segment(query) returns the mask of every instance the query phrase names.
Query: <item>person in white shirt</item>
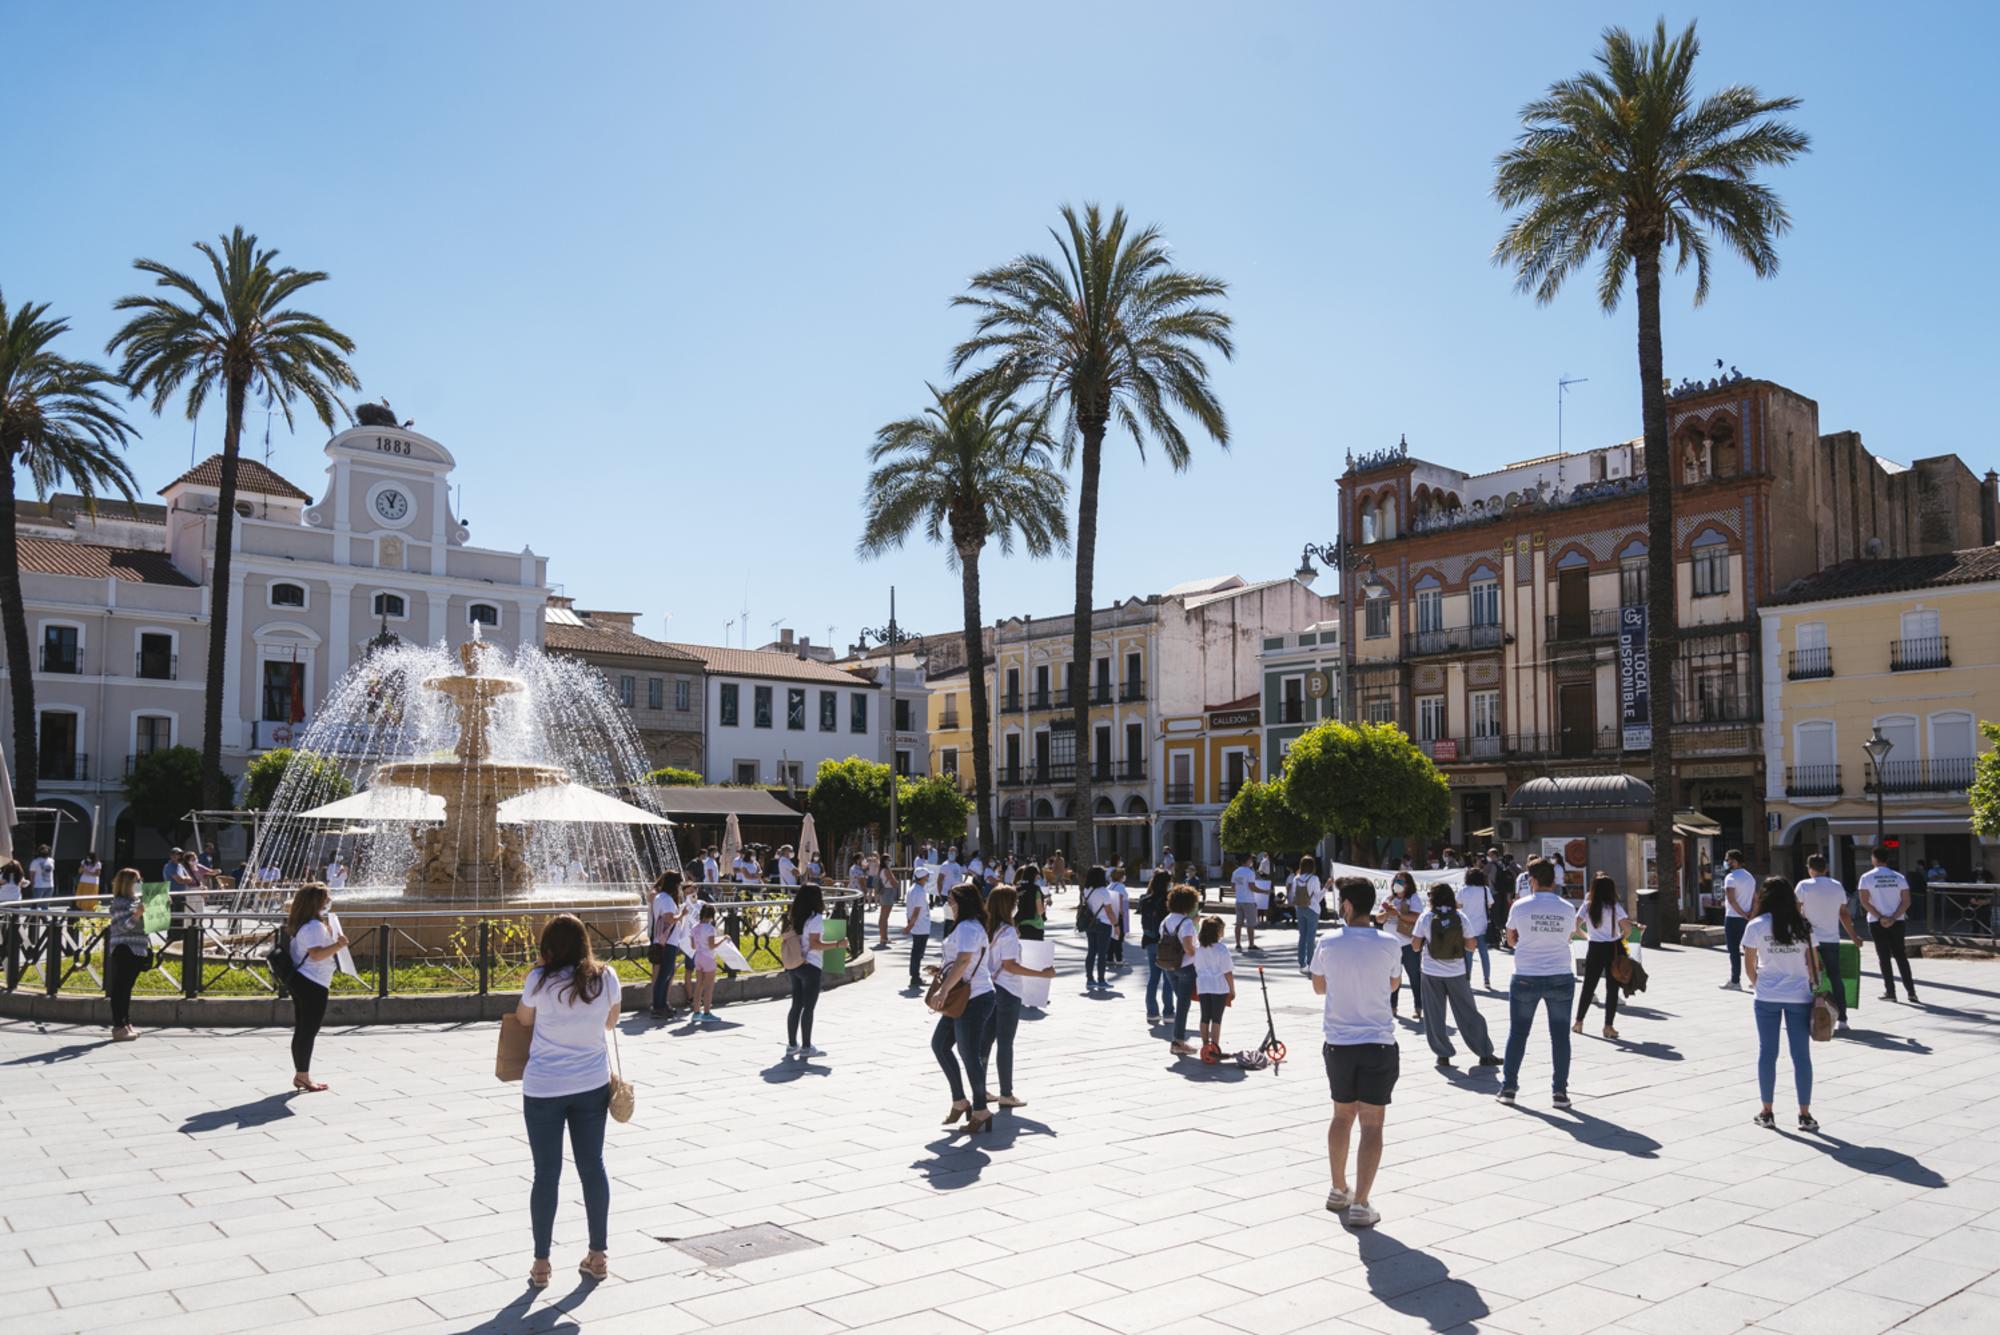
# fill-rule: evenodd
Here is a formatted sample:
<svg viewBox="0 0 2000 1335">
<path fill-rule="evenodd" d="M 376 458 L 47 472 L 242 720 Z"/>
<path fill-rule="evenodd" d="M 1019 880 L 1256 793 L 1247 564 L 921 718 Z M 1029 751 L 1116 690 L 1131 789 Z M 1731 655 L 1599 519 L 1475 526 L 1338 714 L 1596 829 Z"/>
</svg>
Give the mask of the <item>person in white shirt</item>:
<svg viewBox="0 0 2000 1335">
<path fill-rule="evenodd" d="M 1403 948 L 1402 957 L 1407 984 L 1412 993 L 1415 1019 L 1421 1023 L 1424 1016 L 1424 999 L 1421 983 L 1421 959 L 1413 944 L 1413 928 L 1425 905 L 1412 873 L 1398 870 L 1391 878 L 1390 898 L 1381 908 L 1381 926 L 1397 936 Z M 1391 997 L 1392 1009 L 1399 1009 L 1398 998 Z"/>
<path fill-rule="evenodd" d="M 1015 1095 L 1013 1080 L 1013 1049 L 1023 1002 L 1021 978 L 1055 978 L 1053 966 L 1033 970 L 1021 963 L 1021 938 L 1016 921 L 1018 894 L 1013 886 L 1001 885 L 987 895 L 985 925 L 989 939 L 989 968 L 994 985 L 994 1005 L 982 1042 L 982 1069 L 997 1070 L 999 1093 L 997 1107 L 1018 1108 L 1026 1102 Z"/>
<path fill-rule="evenodd" d="M 984 1036 L 994 1008 L 992 971 L 989 966 L 990 940 L 982 918 L 984 906 L 976 887 L 963 883 L 952 891 L 954 926 L 940 951 L 943 970 L 936 996 L 946 998 L 961 979 L 968 981 L 969 996 L 963 1009 L 956 1017 L 940 1012 L 931 1039 L 931 1049 L 948 1082 L 953 1100 L 943 1124 L 949 1127 L 965 1116 L 969 1134 L 990 1130 L 992 1118 L 985 1081 Z M 966 1098 L 969 1083 L 973 1097 Z"/>
<path fill-rule="evenodd" d="M 931 932 L 930 893 L 934 870 L 930 863 L 919 861 L 913 869 L 914 873 L 905 899 L 903 932 L 910 940 L 909 987 L 913 992 L 922 988 L 920 969 Z"/>
<path fill-rule="evenodd" d="M 1909 883 L 1901 873 L 1889 865 L 1889 852 L 1885 847 L 1871 849 L 1871 868 L 1858 878 L 1859 897 L 1869 923 L 1883 983 L 1882 1000 L 1893 1002 L 1895 998 L 1892 965 L 1898 966 L 1909 1003 L 1918 1004 L 1905 942 L 1906 920 L 1913 904 Z"/>
<path fill-rule="evenodd" d="M 307 1092 L 322 1092 L 329 1087 L 311 1077 L 311 1067 L 316 1038 L 324 1020 L 338 955 L 348 947 L 348 939 L 337 927 L 331 912 L 331 895 L 323 884 L 307 882 L 293 894 L 285 926 L 294 973 L 287 983 L 293 1002 L 293 1031 L 291 1049 L 295 1071 L 293 1088 Z"/>
<path fill-rule="evenodd" d="M 1619 1037 L 1615 1025 L 1619 995 L 1618 985 L 1611 975 L 1612 962 L 1623 949 L 1623 942 L 1631 921 L 1620 900 L 1615 880 L 1606 873 L 1598 872 L 1592 881 L 1589 897 L 1579 917 L 1587 941 L 1584 980 L 1572 1030 L 1579 1034 L 1601 977 L 1606 988 L 1603 1035 L 1610 1040 Z"/>
<path fill-rule="evenodd" d="M 37 847 L 36 854 L 27 867 L 30 880 L 30 898 L 48 898 L 54 896 L 56 884 L 56 865 L 49 845 L 43 844 Z"/>
<path fill-rule="evenodd" d="M 1319 915 L 1323 892 L 1315 858 L 1309 854 L 1301 857 L 1296 871 L 1289 881 L 1290 900 L 1298 925 L 1297 960 L 1300 974 L 1309 974 L 1311 960 L 1317 944 Z"/>
<path fill-rule="evenodd" d="M 1816 853 L 1807 858 L 1809 877 L 1797 884 L 1796 894 L 1801 910 L 1812 924 L 1814 941 L 1822 969 L 1831 984 L 1831 997 L 1837 1017 L 1836 1032 L 1847 1033 L 1847 1015 L 1844 978 L 1841 962 L 1840 937 L 1844 930 L 1859 950 L 1861 942 L 1848 907 L 1846 892 L 1840 882 L 1827 876 L 1827 861 L 1824 855 Z"/>
<path fill-rule="evenodd" d="M 1086 994 L 1109 987 L 1105 976 L 1112 936 L 1116 898 L 1111 892 L 1105 868 L 1101 865 L 1090 868 L 1081 893 L 1079 916 L 1085 926 L 1086 942 Z"/>
<path fill-rule="evenodd" d="M 1767 1129 L 1775 1126 L 1774 1107 L 1778 1030 L 1783 1024 L 1793 1067 L 1800 1131 L 1811 1133 L 1820 1130 L 1810 1108 L 1813 1079 L 1810 1036 L 1814 992 L 1819 974 L 1819 956 L 1812 942 L 1815 932 L 1793 891 L 1782 877 L 1767 878 L 1761 904 L 1763 912 L 1746 926 L 1743 942 L 1749 978 L 1755 995 L 1753 1008 L 1758 1036 L 1758 1074 L 1761 1109 L 1754 1121 Z"/>
<path fill-rule="evenodd" d="M 86 852 L 79 864 L 74 892 L 80 908 L 95 909 L 102 875 L 102 864 L 94 853 Z"/>
<path fill-rule="evenodd" d="M 620 1011 L 620 989 L 615 972 L 594 958 L 584 926 L 576 916 L 564 913 L 550 919 L 539 940 L 539 965 L 527 974 L 515 1019 L 531 1031 L 529 1054 L 522 1077 L 524 1115 L 534 1169 L 529 1201 L 534 1252 L 528 1283 L 537 1288 L 548 1285 L 554 1221 L 560 1196 L 563 1136 L 566 1127 L 585 1205 L 589 1249 L 578 1270 L 589 1278 L 607 1278 L 609 1181 L 602 1158 L 612 1090 L 606 1035 L 616 1025 Z"/>
<path fill-rule="evenodd" d="M 940 894 L 950 895 L 965 878 L 965 868 L 957 859 L 956 852 L 947 855 L 946 860 L 941 864 L 937 888 Z"/>
<path fill-rule="evenodd" d="M 1160 924 L 1160 939 L 1156 949 L 1162 970 L 1172 975 L 1170 995 L 1174 1018 L 1170 1051 L 1177 1056 L 1195 1055 L 1196 1050 L 1187 1043 L 1187 1019 L 1192 1006 L 1196 982 L 1195 955 L 1198 948 L 1198 928 L 1192 916 L 1200 906 L 1198 893 L 1190 887 L 1178 886 L 1168 893 L 1168 911 Z"/>
<path fill-rule="evenodd" d="M 328 864 L 326 870 L 326 882 L 330 890 L 339 890 L 346 886 L 348 879 L 348 870 L 345 863 L 336 856 Z"/>
<path fill-rule="evenodd" d="M 715 884 L 719 882 L 720 874 L 720 865 L 716 849 L 711 846 L 705 850 L 701 860 L 700 879 L 703 884 Z"/>
<path fill-rule="evenodd" d="M 1390 1001 L 1400 982 L 1402 943 L 1392 934 L 1369 927 L 1375 896 L 1374 884 L 1362 877 L 1348 877 L 1334 882 L 1342 925 L 1319 941 L 1311 966 L 1314 993 L 1324 998 L 1323 1057 L 1334 1107 L 1327 1140 L 1332 1182 L 1325 1206 L 1355 1227 L 1373 1227 L 1381 1218 L 1369 1201 L 1383 1151 L 1383 1125 L 1400 1068 L 1395 1021 Z M 1360 1132 L 1353 1187 L 1349 1186 L 1346 1161 L 1356 1122 Z"/>
<path fill-rule="evenodd" d="M 680 950 L 679 942 L 685 911 L 681 902 L 682 875 L 670 869 L 660 873 L 656 879 L 649 912 L 650 932 L 649 957 L 655 965 L 650 1014 L 655 1019 L 671 1019 L 670 992 Z"/>
<path fill-rule="evenodd" d="M 1469 918 L 1460 910 L 1457 895 L 1449 884 L 1439 883 L 1429 891 L 1429 906 L 1418 918 L 1412 929 L 1413 944 L 1420 957 L 1421 986 L 1426 993 L 1425 1034 L 1439 1070 L 1451 1070 L 1455 1050 L 1447 1032 L 1446 1013 L 1448 1008 L 1462 1038 L 1477 1057 L 1479 1067 L 1501 1066 L 1485 1024 L 1476 1007 L 1465 962 L 1472 950 Z"/>
<path fill-rule="evenodd" d="M 1249 937 L 1249 951 L 1256 952 L 1255 928 L 1257 924 L 1256 895 L 1257 872 L 1253 869 L 1251 856 L 1246 853 L 1239 856 L 1238 865 L 1231 875 L 1235 913 L 1234 943 L 1237 949 L 1244 949 L 1244 936 L 1247 930 Z"/>
<path fill-rule="evenodd" d="M 791 846 L 784 846 L 778 850 L 776 862 L 779 885 L 790 887 L 797 885 L 798 879 L 794 851 Z"/>
<path fill-rule="evenodd" d="M 1755 913 L 1757 889 L 1756 878 L 1743 864 L 1742 853 L 1735 848 L 1724 853 L 1728 869 L 1723 881 L 1725 941 L 1730 965 L 1730 979 L 1721 987 L 1725 990 L 1741 990 L 1742 939 L 1748 923 Z"/>
<path fill-rule="evenodd" d="M 1506 938 L 1514 950 L 1514 975 L 1510 985 L 1510 1019 L 1499 1102 L 1509 1106 L 1515 1102 L 1521 1065 L 1537 1011 L 1546 1010 L 1553 1060 L 1552 1102 L 1559 1108 L 1571 1106 L 1567 1090 L 1570 1061 L 1570 1030 L 1567 1023 L 1576 985 L 1569 943 L 1577 924 L 1578 906 L 1556 891 L 1556 867 L 1550 860 L 1536 856 L 1527 865 L 1533 893 L 1515 902 L 1509 910 Z"/>
<path fill-rule="evenodd" d="M 1233 1003 L 1236 994 L 1231 956 L 1227 947 L 1221 944 L 1223 923 L 1220 917 L 1210 916 L 1201 923 L 1195 956 L 1196 992 L 1200 1008 L 1200 1042 L 1204 1060 L 1220 1053 L 1220 1038 L 1224 1009 Z"/>
<path fill-rule="evenodd" d="M 800 965 L 787 971 L 791 999 L 787 1016 L 787 1057 L 809 1058 L 826 1055 L 812 1041 L 814 1020 L 823 980 L 825 910 L 823 893 L 817 885 L 800 886 L 793 894 L 784 916 L 786 929 L 798 937 L 803 957 Z"/>
<path fill-rule="evenodd" d="M 1488 935 L 1494 902 L 1487 871 L 1481 866 L 1476 865 L 1466 868 L 1462 886 L 1456 894 L 1458 907 L 1464 918 L 1467 937 L 1465 959 L 1467 979 L 1471 976 L 1475 951 L 1482 978 L 1482 988 L 1491 992 L 1491 972 Z"/>
<path fill-rule="evenodd" d="M 1124 881 L 1122 864 L 1111 874 L 1107 888 L 1113 899 L 1110 912 L 1111 922 L 1111 935 L 1107 943 L 1107 961 L 1124 971 L 1126 967 L 1123 948 L 1130 924 L 1130 893 Z"/>
<path fill-rule="evenodd" d="M 1175 855 L 1171 847 L 1163 847 L 1159 863 L 1159 869 L 1163 870 L 1171 875 L 1175 866 Z"/>
</svg>

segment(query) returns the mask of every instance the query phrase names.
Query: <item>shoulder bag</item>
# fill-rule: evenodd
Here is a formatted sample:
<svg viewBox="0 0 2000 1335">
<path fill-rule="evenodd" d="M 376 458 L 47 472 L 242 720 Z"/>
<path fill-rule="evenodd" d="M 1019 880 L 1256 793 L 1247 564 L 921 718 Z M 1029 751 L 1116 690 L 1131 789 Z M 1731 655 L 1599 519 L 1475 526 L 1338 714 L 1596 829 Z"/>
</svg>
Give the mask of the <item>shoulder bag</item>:
<svg viewBox="0 0 2000 1335">
<path fill-rule="evenodd" d="M 634 1114 L 636 1103 L 635 1087 L 622 1076 L 622 1060 L 618 1050 L 616 1026 L 612 1029 L 613 1069 L 609 1077 L 610 1094 L 609 1101 L 609 1113 L 612 1119 L 620 1123 L 627 1123 Z"/>
<path fill-rule="evenodd" d="M 502 1082 L 517 1082 L 523 1079 L 532 1041 L 532 1028 L 520 1022 L 514 1012 L 510 1011 L 501 1017 L 495 1066 L 495 1077 Z"/>
<path fill-rule="evenodd" d="M 802 939 L 798 932 L 788 929 L 781 935 L 779 952 L 782 970 L 789 971 L 797 969 L 805 963 L 805 954 Z"/>
<path fill-rule="evenodd" d="M 925 996 L 925 1004 L 933 1012 L 943 1017 L 955 1019 L 962 1016 L 969 1002 L 971 994 L 970 979 L 974 970 L 983 967 L 984 951 L 983 947 L 973 966 L 947 989 L 944 981 L 949 972 L 949 967 L 931 966 L 932 980 Z"/>
<path fill-rule="evenodd" d="M 1809 1030 L 1811 1040 L 1817 1042 L 1829 1042 L 1834 1035 L 1837 1013 L 1831 998 L 1832 983 L 1819 964 L 1816 945 L 1809 938 L 1805 947 L 1813 991 Z"/>
</svg>

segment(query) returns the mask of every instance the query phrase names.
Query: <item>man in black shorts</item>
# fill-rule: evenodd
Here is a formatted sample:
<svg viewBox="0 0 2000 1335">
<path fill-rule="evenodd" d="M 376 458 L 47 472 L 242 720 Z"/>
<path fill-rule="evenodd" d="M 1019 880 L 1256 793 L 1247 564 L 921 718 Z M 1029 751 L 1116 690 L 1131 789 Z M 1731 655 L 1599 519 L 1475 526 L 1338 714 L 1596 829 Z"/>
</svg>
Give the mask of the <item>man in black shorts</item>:
<svg viewBox="0 0 2000 1335">
<path fill-rule="evenodd" d="M 1391 998 L 1402 973 L 1402 942 L 1393 934 L 1372 928 L 1367 919 L 1376 899 L 1374 885 L 1364 878 L 1341 878 L 1335 885 L 1343 926 L 1323 938 L 1310 964 L 1315 993 L 1325 998 L 1323 1055 L 1335 1108 L 1327 1136 L 1332 1183 L 1325 1206 L 1355 1227 L 1370 1228 L 1381 1216 L 1369 1203 L 1370 1191 L 1382 1157 L 1384 1118 L 1400 1068 Z M 1349 1144 L 1355 1122 L 1361 1126 L 1354 1187 L 1350 1192 L 1346 1174 Z"/>
</svg>

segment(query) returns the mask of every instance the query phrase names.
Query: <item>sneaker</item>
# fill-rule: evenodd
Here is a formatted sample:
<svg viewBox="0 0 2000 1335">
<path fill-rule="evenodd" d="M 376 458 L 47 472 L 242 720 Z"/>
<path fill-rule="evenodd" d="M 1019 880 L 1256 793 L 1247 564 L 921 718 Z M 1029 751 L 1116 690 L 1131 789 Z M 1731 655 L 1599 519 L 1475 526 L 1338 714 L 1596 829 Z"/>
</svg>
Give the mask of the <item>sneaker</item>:
<svg viewBox="0 0 2000 1335">
<path fill-rule="evenodd" d="M 1349 1206 L 1346 1215 L 1346 1223 L 1353 1228 L 1371 1228 L 1381 1221 L 1380 1213 L 1370 1206 L 1362 1203 L 1354 1203 Z"/>
<path fill-rule="evenodd" d="M 798 1045 L 788 1043 L 785 1050 L 785 1054 L 787 1058 L 792 1058 L 799 1055 L 800 1049 Z"/>
<path fill-rule="evenodd" d="M 1765 1129 L 1775 1129 L 1775 1118 L 1772 1112 L 1760 1111 L 1753 1117 L 1753 1124 Z"/>
<path fill-rule="evenodd" d="M 1839 1019 L 1836 1021 L 1835 1032 L 1838 1034 L 1845 1034 L 1849 1032 L 1848 1022 L 1844 1019 Z"/>
<path fill-rule="evenodd" d="M 1571 1100 L 1566 1092 L 1557 1092 L 1552 1095 L 1552 1102 L 1555 1107 L 1562 1108 L 1567 1108 L 1571 1106 Z"/>
<path fill-rule="evenodd" d="M 1907 990 L 1907 1001 L 1911 1004 L 1916 1005 L 1920 1003 L 1914 989 Z"/>
<path fill-rule="evenodd" d="M 1349 1207 L 1351 1203 L 1350 1193 L 1346 1190 L 1338 1188 L 1332 1188 L 1326 1198 L 1325 1207 L 1328 1212 L 1339 1214 L 1344 1213 Z"/>
<path fill-rule="evenodd" d="M 1798 1128 L 1801 1132 L 1814 1133 L 1820 1131 L 1820 1124 L 1809 1114 L 1801 1113 L 1798 1119 Z"/>
<path fill-rule="evenodd" d="M 1740 981 L 1732 980 L 1720 985 L 1719 990 L 1729 990 L 1742 991 L 1742 986 Z"/>
<path fill-rule="evenodd" d="M 800 1056 L 808 1058 L 820 1057 L 826 1055 L 824 1051 L 812 1045 L 808 1044 L 800 1048 Z"/>
<path fill-rule="evenodd" d="M 1476 1064 L 1480 1067 L 1499 1067 L 1504 1065 L 1503 1060 L 1497 1056 L 1491 1055 L 1479 1058 Z"/>
<path fill-rule="evenodd" d="M 1516 1101 L 1516 1091 L 1504 1088 L 1496 1095 L 1496 1101 L 1505 1106 L 1514 1106 Z"/>
<path fill-rule="evenodd" d="M 1155 1013 L 1149 1012 L 1146 1017 L 1147 1024 L 1152 1025 L 1158 1025 L 1161 1021 L 1161 1016 Z"/>
<path fill-rule="evenodd" d="M 1878 999 L 1884 1001 L 1894 1003 L 1897 999 L 1896 994 L 1892 991 L 1885 991 Z"/>
</svg>

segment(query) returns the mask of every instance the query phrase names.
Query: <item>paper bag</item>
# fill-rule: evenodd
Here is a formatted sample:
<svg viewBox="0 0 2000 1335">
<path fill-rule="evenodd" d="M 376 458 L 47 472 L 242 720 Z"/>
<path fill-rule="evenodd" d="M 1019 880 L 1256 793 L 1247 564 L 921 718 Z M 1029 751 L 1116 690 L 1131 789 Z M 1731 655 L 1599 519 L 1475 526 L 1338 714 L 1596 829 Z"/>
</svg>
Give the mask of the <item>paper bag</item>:
<svg viewBox="0 0 2000 1335">
<path fill-rule="evenodd" d="M 532 1039 L 532 1029 L 519 1021 L 513 1011 L 501 1016 L 495 1067 L 496 1078 L 504 1082 L 520 1081 L 523 1077 Z"/>
</svg>

